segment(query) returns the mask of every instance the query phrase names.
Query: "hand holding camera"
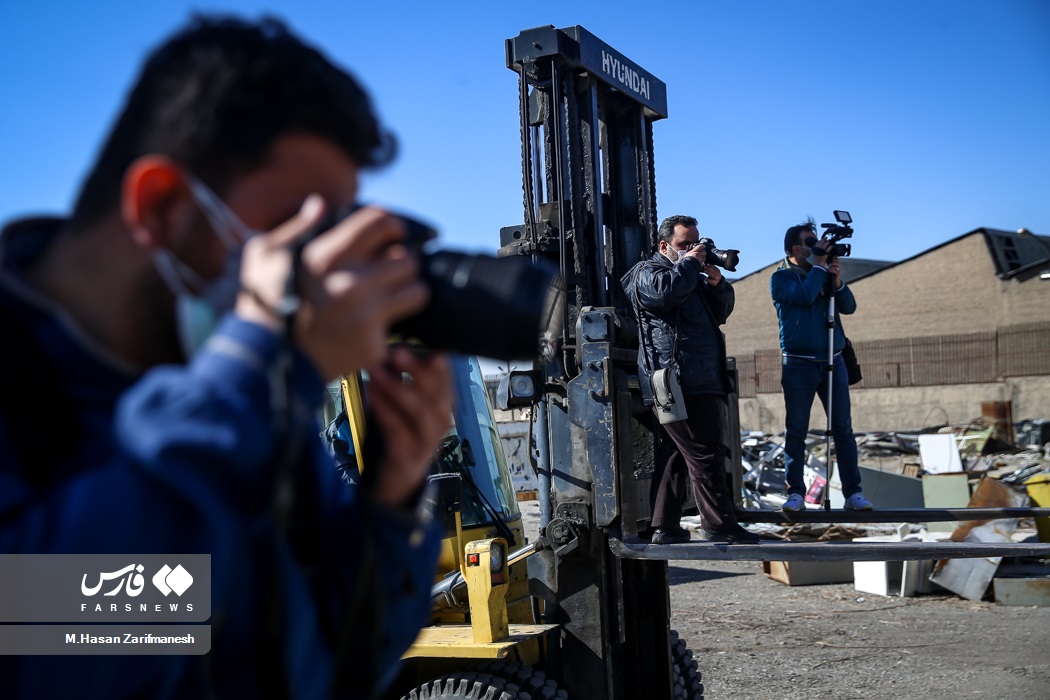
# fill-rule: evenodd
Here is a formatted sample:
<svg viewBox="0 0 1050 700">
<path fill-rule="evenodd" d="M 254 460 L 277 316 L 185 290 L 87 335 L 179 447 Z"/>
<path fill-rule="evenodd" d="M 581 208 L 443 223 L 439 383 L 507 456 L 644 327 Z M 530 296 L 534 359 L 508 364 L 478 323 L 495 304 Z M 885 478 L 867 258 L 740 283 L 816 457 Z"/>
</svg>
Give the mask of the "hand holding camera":
<svg viewBox="0 0 1050 700">
<path fill-rule="evenodd" d="M 396 508 L 411 500 L 429 469 L 436 445 L 445 437 L 450 426 L 454 400 L 451 379 L 451 369 L 444 354 L 421 355 L 404 346 L 392 346 L 388 362 L 370 369 L 368 389 L 369 409 L 382 436 L 378 467 L 369 476 L 375 480 L 373 493 L 377 501 Z M 403 381 L 403 375 L 410 375 L 412 381 Z"/>
<path fill-rule="evenodd" d="M 378 362 L 391 335 L 418 341 L 432 348 L 505 360 L 533 360 L 544 351 L 561 316 L 562 284 L 556 270 L 522 255 L 504 258 L 442 250 L 428 252 L 423 247 L 438 234 L 420 222 L 371 207 L 356 206 L 339 215 L 327 210 L 320 198 L 309 197 L 297 215 L 274 231 L 257 237 L 245 250 L 242 285 L 246 292 L 238 302 L 239 314 L 278 329 L 288 313 L 295 313 L 295 342 L 310 355 L 327 378 Z M 300 259 L 293 290 L 286 288 L 292 259 Z"/>
<path fill-rule="evenodd" d="M 240 317 L 282 331 L 285 316 L 294 312 L 294 341 L 311 359 L 326 380 L 381 362 L 387 353 L 387 341 L 391 328 L 398 320 L 423 309 L 430 293 L 419 276 L 419 262 L 402 243 L 406 229 L 399 218 L 377 209 L 360 209 L 331 227 L 325 229 L 326 206 L 318 195 L 308 197 L 296 216 L 269 232 L 253 237 L 245 246 L 242 259 L 241 291 L 236 308 Z M 286 289 L 295 246 L 301 247 L 294 291 Z M 285 308 L 294 296 L 296 308 Z"/>
<path fill-rule="evenodd" d="M 326 380 L 365 369 L 369 372 L 369 410 L 378 428 L 374 435 L 377 446 L 369 490 L 377 501 L 393 508 L 410 502 L 425 477 L 435 447 L 448 430 L 453 400 L 451 373 L 444 353 L 420 354 L 388 343 L 392 328 L 400 321 L 424 310 L 433 295 L 422 277 L 420 260 L 407 242 L 409 225 L 401 218 L 376 208 L 358 208 L 343 218 L 332 217 L 319 196 L 311 194 L 296 215 L 272 231 L 254 236 L 245 246 L 242 257 L 241 292 L 235 309 L 240 317 L 283 332 L 308 357 Z"/>
<path fill-rule="evenodd" d="M 814 237 L 806 241 L 810 248 L 811 254 L 814 258 L 825 258 L 829 253 L 829 249 L 832 245 L 832 243 L 826 239 L 820 239 L 818 242 Z"/>
<path fill-rule="evenodd" d="M 829 255 L 833 258 L 850 256 L 851 245 L 838 243 L 842 239 L 851 237 L 854 231 L 849 225 L 852 221 L 849 211 L 835 210 L 834 213 L 837 223 L 824 223 L 820 226 L 826 230 L 819 241 L 814 237 L 805 238 L 805 245 L 811 248 L 811 253 L 814 257 L 821 258 Z"/>
</svg>

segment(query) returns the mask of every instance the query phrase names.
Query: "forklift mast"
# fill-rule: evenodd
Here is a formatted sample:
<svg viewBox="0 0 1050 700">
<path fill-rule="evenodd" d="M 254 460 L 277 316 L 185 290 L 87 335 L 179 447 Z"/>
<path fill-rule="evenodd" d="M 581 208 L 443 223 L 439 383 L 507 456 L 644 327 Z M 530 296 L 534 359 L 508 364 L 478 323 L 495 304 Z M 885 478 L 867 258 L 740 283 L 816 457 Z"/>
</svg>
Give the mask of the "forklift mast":
<svg viewBox="0 0 1050 700">
<path fill-rule="evenodd" d="M 530 559 L 530 593 L 546 601 L 546 621 L 559 623 L 561 638 L 549 658 L 569 697 L 603 700 L 672 696 L 667 562 L 614 556 L 609 541 L 637 533 L 649 518 L 648 494 L 652 464 L 652 425 L 643 424 L 650 413 L 642 408 L 636 375 L 637 340 L 630 306 L 619 280 L 634 264 L 651 254 L 657 231 L 652 123 L 667 116 L 666 85 L 657 78 L 580 26 L 559 29 L 549 26 L 527 30 L 506 41 L 507 67 L 518 73 L 525 223 L 502 229 L 500 255 L 528 255 L 557 263 L 565 283 L 566 299 L 555 356 L 535 373 L 544 388 L 534 411 L 534 432 L 543 439 L 538 460 L 542 527 L 554 547 Z"/>
</svg>

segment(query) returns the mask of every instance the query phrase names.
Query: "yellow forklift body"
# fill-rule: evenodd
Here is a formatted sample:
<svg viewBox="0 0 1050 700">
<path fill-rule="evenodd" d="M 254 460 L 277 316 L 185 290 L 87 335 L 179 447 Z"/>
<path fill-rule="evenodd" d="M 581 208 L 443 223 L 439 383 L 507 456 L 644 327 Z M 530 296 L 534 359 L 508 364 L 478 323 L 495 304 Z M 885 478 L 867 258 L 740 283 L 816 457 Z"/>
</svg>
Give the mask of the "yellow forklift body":
<svg viewBox="0 0 1050 700">
<path fill-rule="evenodd" d="M 529 665 L 537 663 L 544 652 L 543 643 L 546 634 L 559 626 L 547 624 L 535 624 L 531 598 L 529 594 L 526 566 L 523 561 L 510 568 L 506 563 L 507 540 L 499 537 L 499 530 L 492 522 L 464 528 L 461 515 L 457 512 L 455 527 L 443 541 L 438 564 L 438 580 L 444 572 L 460 570 L 467 582 L 469 607 L 462 609 L 449 608 L 435 611 L 434 624 L 423 629 L 414 644 L 403 656 L 407 659 L 510 659 Z M 339 381 L 339 389 L 350 427 L 358 470 L 368 469 L 362 460 L 367 414 L 361 376 L 346 376 Z M 520 514 L 515 502 L 502 518 L 507 533 L 520 545 L 526 541 Z M 490 575 L 492 543 L 497 543 L 504 554 L 499 574 Z M 500 453 L 494 461 L 501 472 L 506 470 L 501 446 L 493 446 Z M 454 372 L 469 373 L 454 362 Z M 470 566 L 471 557 L 475 558 L 482 564 Z M 502 476 L 509 483 L 509 473 Z"/>
<path fill-rule="evenodd" d="M 535 664 L 541 657 L 543 637 L 558 625 L 528 624 L 510 624 L 508 620 L 507 594 L 510 587 L 510 575 L 506 560 L 507 541 L 499 538 L 467 542 L 464 557 L 471 624 L 436 625 L 425 628 L 404 658 L 430 658 L 512 659 L 527 665 Z"/>
</svg>

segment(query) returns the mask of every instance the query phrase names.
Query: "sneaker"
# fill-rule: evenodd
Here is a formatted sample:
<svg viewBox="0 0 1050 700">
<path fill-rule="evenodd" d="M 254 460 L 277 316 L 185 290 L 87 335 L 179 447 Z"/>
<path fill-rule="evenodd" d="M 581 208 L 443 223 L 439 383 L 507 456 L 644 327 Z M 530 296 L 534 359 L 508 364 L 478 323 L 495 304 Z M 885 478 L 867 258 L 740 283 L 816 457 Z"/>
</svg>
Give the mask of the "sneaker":
<svg viewBox="0 0 1050 700">
<path fill-rule="evenodd" d="M 690 541 L 691 535 L 689 531 L 679 526 L 674 528 L 658 528 L 654 531 L 651 539 L 652 543 L 657 545 L 684 543 Z"/>
<path fill-rule="evenodd" d="M 802 511 L 806 509 L 804 498 L 801 494 L 790 494 L 787 499 L 781 507 L 783 511 L 792 512 Z"/>
<path fill-rule="evenodd" d="M 704 539 L 710 542 L 722 542 L 742 544 L 758 544 L 762 538 L 758 535 L 749 531 L 738 524 L 735 524 L 727 527 L 716 529 L 704 529 L 700 531 Z"/>
<path fill-rule="evenodd" d="M 846 499 L 844 507 L 846 510 L 869 511 L 875 509 L 872 503 L 864 497 L 863 493 L 857 492 Z"/>
</svg>

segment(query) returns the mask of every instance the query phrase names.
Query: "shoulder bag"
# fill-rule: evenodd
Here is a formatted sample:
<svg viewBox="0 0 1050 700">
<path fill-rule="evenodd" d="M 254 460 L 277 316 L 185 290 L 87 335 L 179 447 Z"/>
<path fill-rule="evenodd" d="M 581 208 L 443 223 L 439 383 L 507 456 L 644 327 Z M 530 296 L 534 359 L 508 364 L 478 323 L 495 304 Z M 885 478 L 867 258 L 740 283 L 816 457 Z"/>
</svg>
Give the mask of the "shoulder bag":
<svg viewBox="0 0 1050 700">
<path fill-rule="evenodd" d="M 857 359 L 854 348 L 850 340 L 846 338 L 844 347 L 842 352 L 842 356 L 847 370 L 848 382 L 850 386 L 854 385 L 860 382 L 863 378 L 861 368 Z"/>
<path fill-rule="evenodd" d="M 650 376 L 650 384 L 654 400 L 654 410 L 661 425 L 686 420 L 688 416 L 680 384 L 680 375 L 677 359 L 677 326 L 674 327 L 674 340 L 672 348 L 672 361 L 668 367 L 654 371 L 649 362 L 648 354 L 644 347 L 645 340 L 644 319 L 638 297 L 636 277 L 632 288 L 636 315 L 639 328 L 639 341 L 644 364 Z"/>
</svg>

